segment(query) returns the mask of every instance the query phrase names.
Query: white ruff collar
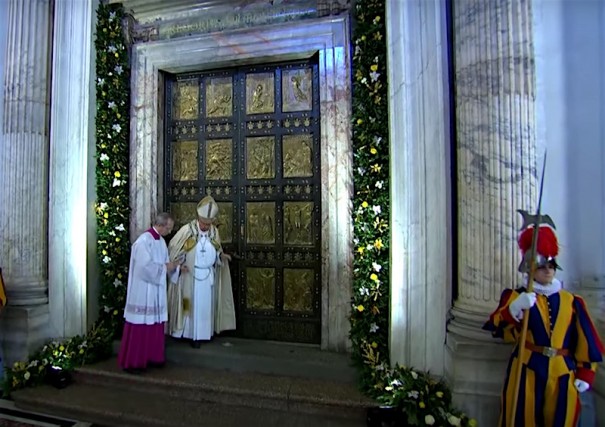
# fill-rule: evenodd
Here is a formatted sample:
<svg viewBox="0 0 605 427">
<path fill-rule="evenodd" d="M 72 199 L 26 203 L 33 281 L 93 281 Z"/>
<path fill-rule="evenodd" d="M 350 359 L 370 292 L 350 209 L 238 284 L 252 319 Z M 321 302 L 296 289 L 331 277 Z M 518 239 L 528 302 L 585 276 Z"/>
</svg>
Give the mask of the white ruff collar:
<svg viewBox="0 0 605 427">
<path fill-rule="evenodd" d="M 558 279 L 554 278 L 551 284 L 545 285 L 539 283 L 534 281 L 533 290 L 535 292 L 538 294 L 543 295 L 548 297 L 555 294 L 560 291 L 562 287 L 562 283 Z"/>
</svg>

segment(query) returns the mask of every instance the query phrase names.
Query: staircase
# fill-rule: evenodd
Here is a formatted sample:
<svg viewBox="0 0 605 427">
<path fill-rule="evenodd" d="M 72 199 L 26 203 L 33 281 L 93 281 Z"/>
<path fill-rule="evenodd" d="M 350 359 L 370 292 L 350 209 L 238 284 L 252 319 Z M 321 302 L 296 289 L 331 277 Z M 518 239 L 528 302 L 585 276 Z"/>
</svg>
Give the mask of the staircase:
<svg viewBox="0 0 605 427">
<path fill-rule="evenodd" d="M 355 371 L 350 367 L 347 355 L 324 352 L 315 347 L 225 338 L 218 338 L 198 349 L 190 348 L 185 342 L 170 340 L 167 344 L 167 364 L 165 368 L 151 370 L 141 375 L 126 374 L 119 369 L 115 358 L 78 369 L 74 375 L 74 383 L 65 389 L 58 390 L 50 386 L 21 390 L 12 395 L 19 409 L 48 413 L 55 416 L 81 420 L 108 427 L 184 427 L 188 426 L 213 427 L 323 426 L 328 427 L 365 426 L 365 409 L 375 403 L 358 393 L 355 384 Z"/>
</svg>

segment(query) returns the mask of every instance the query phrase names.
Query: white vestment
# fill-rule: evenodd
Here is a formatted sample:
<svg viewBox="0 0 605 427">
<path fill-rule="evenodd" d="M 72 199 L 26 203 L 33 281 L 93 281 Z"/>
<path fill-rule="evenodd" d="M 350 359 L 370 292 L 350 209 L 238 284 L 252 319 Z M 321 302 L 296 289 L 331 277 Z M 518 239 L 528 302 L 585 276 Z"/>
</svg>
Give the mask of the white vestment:
<svg viewBox="0 0 605 427">
<path fill-rule="evenodd" d="M 167 287 L 166 264 L 169 260 L 168 250 L 164 239 L 154 230 L 148 230 L 139 237 L 132 246 L 124 317 L 127 322 L 134 324 L 143 324 L 150 325 L 167 321 Z M 153 233 L 160 238 L 156 240 Z"/>
<path fill-rule="evenodd" d="M 180 268 L 171 276 L 168 291 L 169 319 L 166 331 L 173 337 L 197 340 L 209 340 L 214 333 L 235 329 L 235 313 L 228 262 L 221 262 L 222 249 L 217 229 L 213 225 L 207 233 L 200 231 L 196 219 L 180 229 L 170 241 L 169 249 L 171 261 L 184 256 L 184 265 L 188 267 L 188 272 L 181 272 Z"/>
</svg>

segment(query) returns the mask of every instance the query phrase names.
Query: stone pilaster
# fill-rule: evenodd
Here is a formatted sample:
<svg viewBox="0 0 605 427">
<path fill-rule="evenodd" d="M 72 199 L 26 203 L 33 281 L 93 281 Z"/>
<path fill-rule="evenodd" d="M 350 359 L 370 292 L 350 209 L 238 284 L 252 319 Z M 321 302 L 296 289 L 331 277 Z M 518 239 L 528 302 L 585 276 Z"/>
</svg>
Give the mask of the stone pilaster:
<svg viewBox="0 0 605 427">
<path fill-rule="evenodd" d="M 94 230 L 95 223 L 94 208 L 95 163 L 94 158 L 94 65 L 93 30 L 96 20 L 95 10 L 98 2 L 94 0 L 62 0 L 55 3 L 52 66 L 52 95 L 50 144 L 49 267 L 49 296 L 51 336 L 64 337 L 85 333 L 87 325 L 87 283 L 95 284 L 96 280 L 88 280 L 91 261 L 96 266 Z M 96 295 L 91 295 L 91 300 L 97 301 Z"/>
<path fill-rule="evenodd" d="M 532 25 L 531 0 L 505 0 L 499 1 L 464 0 L 453 3 L 456 130 L 457 220 L 457 274 L 458 292 L 448 330 L 448 355 L 446 368 L 458 397 L 463 397 L 468 411 L 479 418 L 480 425 L 495 425 L 498 412 L 498 397 L 505 372 L 505 361 L 510 348 L 499 344 L 493 344 L 490 335 L 480 329 L 487 316 L 497 305 L 502 289 L 520 284 L 517 270 L 519 255 L 516 238 L 521 221 L 517 209 L 535 210 L 537 195 L 535 116 L 535 76 Z"/>
<path fill-rule="evenodd" d="M 6 283 L 9 306 L 4 314 L 3 324 L 6 358 L 20 357 L 44 338 L 46 321 L 38 321 L 40 317 L 47 316 L 48 308 L 43 306 L 48 303 L 48 159 L 49 141 L 48 137 L 49 73 L 50 44 L 52 39 L 51 0 L 9 0 L 8 5 L 8 31 L 5 62 L 3 112 L 0 143 L 0 219 L 0 234 L 4 243 L 0 248 L 0 258 Z"/>
<path fill-rule="evenodd" d="M 391 362 L 426 370 L 439 375 L 443 373 L 444 357 L 445 323 L 451 297 L 451 239 L 449 175 L 450 149 L 444 142 L 450 139 L 448 122 L 449 100 L 445 3 L 439 0 L 408 0 L 400 2 L 387 2 L 386 20 L 387 32 L 390 130 L 391 188 L 391 287 L 390 352 Z"/>
</svg>

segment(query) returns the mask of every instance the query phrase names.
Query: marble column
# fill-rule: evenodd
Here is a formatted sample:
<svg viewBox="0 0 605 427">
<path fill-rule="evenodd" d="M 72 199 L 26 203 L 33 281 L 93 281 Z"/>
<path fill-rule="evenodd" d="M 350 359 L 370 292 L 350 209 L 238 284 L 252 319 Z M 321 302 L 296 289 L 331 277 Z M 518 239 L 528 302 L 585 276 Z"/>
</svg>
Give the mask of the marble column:
<svg viewBox="0 0 605 427">
<path fill-rule="evenodd" d="M 535 210 L 538 188 L 535 124 L 535 75 L 532 26 L 531 0 L 504 0 L 500 1 L 462 0 L 453 4 L 453 43 L 455 87 L 457 204 L 457 293 L 448 330 L 447 344 L 449 353 L 446 369 L 459 396 L 477 396 L 464 401 L 471 413 L 479 418 L 481 425 L 495 425 L 498 411 L 498 397 L 505 370 L 504 363 L 511 349 L 493 343 L 490 335 L 481 330 L 481 325 L 496 306 L 503 288 L 521 284 L 517 268 L 520 259 L 516 239 L 521 222 L 517 209 Z"/>
<path fill-rule="evenodd" d="M 0 210 L 0 233 L 3 243 L 0 247 L 0 258 L 7 289 L 9 305 L 3 319 L 3 335 L 7 360 L 17 354 L 6 348 L 8 344 L 19 346 L 20 356 L 30 345 L 35 346 L 42 337 L 47 322 L 42 318 L 48 315 L 48 272 L 48 173 L 49 125 L 48 121 L 49 101 L 49 64 L 52 27 L 51 0 L 9 0 L 8 5 L 8 33 L 6 49 L 6 67 L 4 81 L 4 107 L 0 143 Z"/>
<path fill-rule="evenodd" d="M 49 299 L 51 335 L 55 337 L 66 337 L 85 333 L 87 328 L 87 282 L 94 284 L 96 280 L 88 280 L 92 264 L 96 265 L 96 250 L 94 200 L 95 189 L 94 130 L 94 60 L 93 31 L 96 21 L 95 11 L 98 2 L 94 0 L 62 0 L 55 3 L 52 66 L 52 93 L 50 146 L 49 219 Z M 91 295 L 90 301 L 97 301 L 96 295 Z"/>
<path fill-rule="evenodd" d="M 390 352 L 391 361 L 429 371 L 439 375 L 443 373 L 444 357 L 445 323 L 451 297 L 451 202 L 449 168 L 450 161 L 449 94 L 445 3 L 440 0 L 410 0 L 403 2 L 387 2 L 386 20 L 387 32 L 390 130 L 390 140 L 391 178 L 391 293 Z"/>
</svg>

